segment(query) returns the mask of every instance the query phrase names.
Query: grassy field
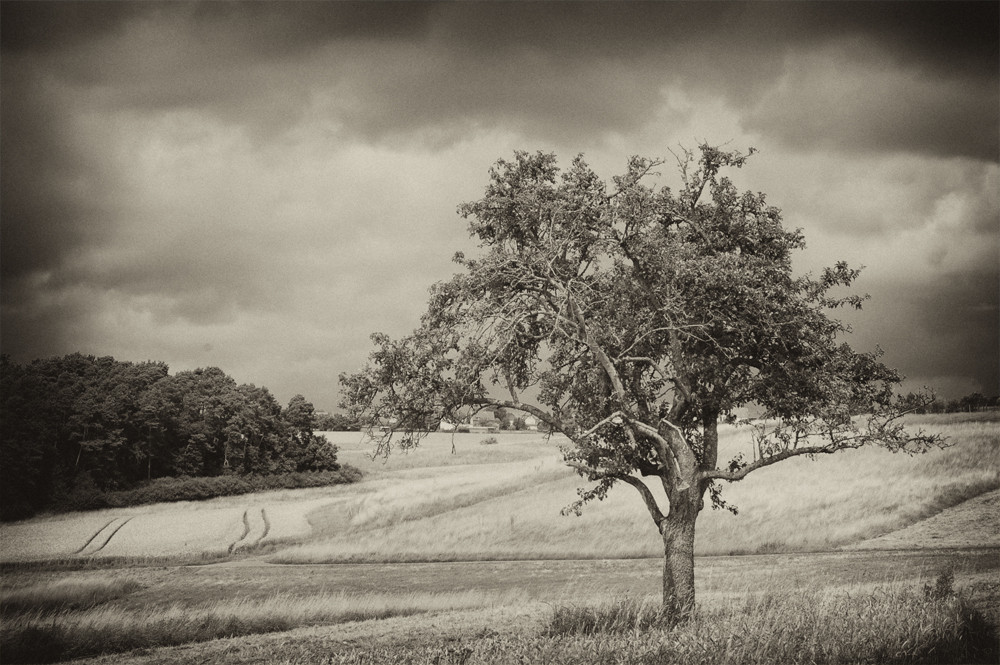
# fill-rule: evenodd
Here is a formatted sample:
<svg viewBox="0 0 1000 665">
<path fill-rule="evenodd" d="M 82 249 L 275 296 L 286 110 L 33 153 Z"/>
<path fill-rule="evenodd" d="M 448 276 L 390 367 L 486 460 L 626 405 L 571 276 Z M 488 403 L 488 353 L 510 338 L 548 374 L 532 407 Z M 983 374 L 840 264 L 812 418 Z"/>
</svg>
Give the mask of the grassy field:
<svg viewBox="0 0 1000 665">
<path fill-rule="evenodd" d="M 355 485 L 269 492 L 237 497 L 50 516 L 0 526 L 0 562 L 64 559 L 220 559 L 265 550 L 274 562 L 295 563 L 562 558 L 607 558 L 659 556 L 662 546 L 643 504 L 630 486 L 615 487 L 605 501 L 589 505 L 581 517 L 560 515 L 584 482 L 561 463 L 558 438 L 548 439 L 537 433 L 500 433 L 497 445 L 481 445 L 484 434 L 431 434 L 419 449 L 384 460 L 369 458 L 371 447 L 358 433 L 331 433 L 342 459 L 364 470 L 366 479 Z M 914 424 L 946 434 L 955 445 L 913 457 L 877 449 L 846 451 L 814 460 L 798 458 L 756 472 L 741 482 L 724 487 L 724 498 L 739 509 L 738 517 L 724 511 L 705 510 L 699 519 L 696 552 L 703 555 L 826 550 L 860 543 L 918 522 L 969 499 L 1000 488 L 1000 423 L 994 419 L 958 420 L 952 415 L 923 417 Z M 750 457 L 749 436 L 735 429 L 725 429 L 720 440 L 724 459 L 741 452 Z M 996 533 L 1000 524 L 986 524 L 976 532 Z"/>
<path fill-rule="evenodd" d="M 496 445 L 480 445 L 486 435 L 433 435 L 412 453 L 374 461 L 359 434 L 337 433 L 342 459 L 363 469 L 366 478 L 358 484 L 39 518 L 0 526 L 2 632 L 0 650 L 3 662 L 52 662 L 78 656 L 118 663 L 521 662 L 996 662 L 996 653 L 980 644 L 1000 618 L 1000 423 L 993 415 L 975 417 L 937 416 L 913 418 L 913 424 L 950 436 L 952 447 L 913 457 L 873 449 L 784 462 L 724 489 L 726 499 L 740 508 L 739 516 L 707 509 L 698 521 L 696 576 L 700 608 L 696 620 L 676 628 L 650 615 L 658 591 L 662 545 L 632 487 L 618 488 L 579 517 L 560 515 L 582 481 L 561 464 L 558 441 L 535 433 L 501 433 Z M 723 432 L 723 454 L 749 453 L 749 440 L 736 430 Z M 941 575 L 953 575 L 956 593 L 928 594 Z M 605 626 L 599 631 L 587 629 L 588 616 Z"/>
<path fill-rule="evenodd" d="M 376 481 L 390 481 L 382 489 L 328 508 L 318 508 L 308 517 L 315 528 L 311 541 L 285 549 L 272 560 L 290 563 L 496 559 L 649 557 L 662 554 L 662 543 L 633 487 L 615 487 L 604 502 L 589 505 L 582 516 L 563 517 L 559 511 L 573 501 L 582 480 L 558 463 L 558 438 L 549 441 L 526 434 L 509 434 L 495 446 L 477 446 L 472 435 L 456 435 L 458 455 L 450 454 L 450 435 L 431 435 L 422 448 L 384 462 L 365 458 L 368 448 L 356 434 L 340 435 L 338 442 L 345 454 Z M 996 420 L 958 421 L 925 417 L 919 426 L 948 435 L 955 446 L 913 457 L 877 449 L 853 450 L 815 459 L 793 459 L 760 471 L 724 489 L 724 498 L 739 508 L 739 515 L 707 509 L 699 519 L 695 553 L 704 555 L 826 550 L 864 541 L 912 524 L 968 499 L 1000 488 L 1000 428 Z M 748 435 L 733 429 L 725 429 L 719 442 L 725 456 L 751 452 Z M 478 464 L 481 454 L 492 455 L 493 464 Z M 535 458 L 513 462 L 535 452 Z"/>
<path fill-rule="evenodd" d="M 694 621 L 677 627 L 655 612 L 658 563 L 650 560 L 551 562 L 510 562 L 504 565 L 470 563 L 309 566 L 207 566 L 169 570 L 86 573 L 72 583 L 40 581 L 5 595 L 1 649 L 5 662 L 48 662 L 97 654 L 92 663 L 212 663 L 595 662 L 960 662 L 995 662 L 996 651 L 989 651 L 990 628 L 968 600 L 998 574 L 997 557 L 986 552 L 902 554 L 864 553 L 710 557 L 699 561 L 699 611 Z M 950 570 L 947 587 L 937 592 L 943 570 Z M 365 581 L 383 590 L 365 591 Z M 186 600 L 174 594 L 187 588 Z M 603 587 L 597 581 L 625 586 Z"/>
</svg>

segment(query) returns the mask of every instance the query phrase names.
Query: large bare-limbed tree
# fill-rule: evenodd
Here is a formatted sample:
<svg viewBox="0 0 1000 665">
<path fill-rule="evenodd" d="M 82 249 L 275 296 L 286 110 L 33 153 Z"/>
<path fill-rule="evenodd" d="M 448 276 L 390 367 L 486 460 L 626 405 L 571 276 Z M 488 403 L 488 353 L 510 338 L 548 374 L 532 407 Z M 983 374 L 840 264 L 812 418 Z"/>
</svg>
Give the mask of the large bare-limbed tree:
<svg viewBox="0 0 1000 665">
<path fill-rule="evenodd" d="M 767 204 L 763 194 L 738 191 L 721 170 L 742 167 L 748 156 L 703 145 L 698 153 L 683 151 L 676 155 L 680 179 L 678 191 L 649 185 L 662 161 L 632 157 L 624 174 L 605 184 L 579 156 L 563 174 L 552 154 L 518 152 L 513 160 L 496 162 L 483 198 L 459 207 L 482 251 L 478 258 L 455 257 L 464 270 L 432 289 L 428 310 L 416 331 L 399 341 L 377 333 L 369 364 L 359 373 L 341 376 L 345 406 L 376 430 L 378 453 L 387 454 L 395 446 L 415 445 L 421 430 L 470 408 L 518 410 L 533 415 L 570 440 L 564 459 L 591 483 L 571 509 L 603 497 L 616 482 L 632 485 L 643 500 L 664 542 L 663 600 L 666 607 L 683 617 L 694 606 L 694 528 L 706 496 L 722 507 L 719 481 L 739 481 L 754 471 L 790 458 L 876 444 L 895 450 L 924 450 L 940 441 L 923 433 L 909 434 L 902 427 L 893 388 L 901 379 L 874 354 L 856 352 L 841 339 L 848 329 L 829 314 L 840 307 L 860 307 L 864 297 L 836 294 L 859 274 L 842 262 L 818 275 L 793 276 L 791 254 L 804 246 L 801 232 L 783 229 L 780 210 Z M 756 405 L 763 415 L 753 423 L 755 452 L 750 459 L 718 460 L 718 427 L 744 405 Z M 658 478 L 666 497 L 658 499 L 642 477 Z"/>
</svg>

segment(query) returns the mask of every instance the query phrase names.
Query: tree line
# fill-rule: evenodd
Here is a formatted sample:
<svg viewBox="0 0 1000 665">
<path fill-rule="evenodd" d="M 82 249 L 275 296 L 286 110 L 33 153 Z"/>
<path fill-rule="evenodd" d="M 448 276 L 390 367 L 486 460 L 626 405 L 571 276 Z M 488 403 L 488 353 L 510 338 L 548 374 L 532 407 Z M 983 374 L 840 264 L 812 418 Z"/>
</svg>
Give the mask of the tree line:
<svg viewBox="0 0 1000 665">
<path fill-rule="evenodd" d="M 941 400 L 935 399 L 929 402 L 922 396 L 911 392 L 903 398 L 903 403 L 907 409 L 919 414 L 938 413 L 979 412 L 983 411 L 1000 410 L 1000 396 L 986 396 L 978 392 L 971 393 L 961 397 L 949 400 Z"/>
<path fill-rule="evenodd" d="M 76 353 L 62 357 L 35 360 L 22 366 L 4 355 L 0 361 L 0 414 L 3 424 L 0 445 L 0 516 L 5 520 L 21 518 L 50 507 L 83 490 L 107 492 L 130 489 L 146 481 L 168 477 L 261 476 L 298 472 L 338 470 L 337 448 L 315 433 L 315 407 L 298 394 L 283 408 L 266 388 L 237 382 L 215 366 L 170 374 L 166 363 L 153 361 L 136 363 Z"/>
</svg>

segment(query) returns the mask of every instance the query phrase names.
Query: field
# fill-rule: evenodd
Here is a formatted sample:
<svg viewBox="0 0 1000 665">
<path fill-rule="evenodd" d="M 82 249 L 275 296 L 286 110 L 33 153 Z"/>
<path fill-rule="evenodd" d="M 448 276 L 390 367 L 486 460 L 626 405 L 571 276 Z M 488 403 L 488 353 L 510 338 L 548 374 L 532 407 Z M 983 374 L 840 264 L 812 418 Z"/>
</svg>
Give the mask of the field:
<svg viewBox="0 0 1000 665">
<path fill-rule="evenodd" d="M 707 510 L 699 517 L 696 571 L 700 618 L 682 628 L 630 628 L 633 640 L 583 634 L 549 634 L 567 608 L 601 613 L 651 607 L 658 592 L 662 545 L 632 487 L 615 488 L 606 501 L 586 507 L 582 517 L 560 515 L 582 482 L 559 461 L 559 441 L 534 433 L 431 435 L 418 450 L 382 461 L 368 458 L 370 447 L 357 433 L 331 433 L 343 459 L 366 472 L 361 484 L 36 518 L 0 526 L 4 662 L 91 656 L 98 662 L 509 662 L 588 662 L 608 656 L 608 662 L 769 662 L 791 644 L 839 642 L 845 651 L 806 654 L 818 663 L 872 659 L 865 646 L 850 647 L 864 622 L 843 624 L 835 640 L 822 632 L 861 607 L 878 608 L 879 620 L 891 620 L 895 662 L 936 662 L 928 652 L 955 663 L 974 656 L 951 650 L 989 635 L 989 626 L 964 634 L 979 619 L 998 624 L 1000 608 L 1000 422 L 993 415 L 915 417 L 912 424 L 949 435 L 953 447 L 912 457 L 875 450 L 850 451 L 817 460 L 797 459 L 761 471 L 724 490 L 726 500 L 739 507 L 739 515 Z M 748 617 L 797 626 L 797 632 L 749 647 Z M 750 449 L 742 433 L 727 429 L 721 442 L 727 455 Z M 934 584 L 946 582 L 960 593 L 933 595 Z M 496 435 L 495 446 L 480 442 Z"/>
</svg>

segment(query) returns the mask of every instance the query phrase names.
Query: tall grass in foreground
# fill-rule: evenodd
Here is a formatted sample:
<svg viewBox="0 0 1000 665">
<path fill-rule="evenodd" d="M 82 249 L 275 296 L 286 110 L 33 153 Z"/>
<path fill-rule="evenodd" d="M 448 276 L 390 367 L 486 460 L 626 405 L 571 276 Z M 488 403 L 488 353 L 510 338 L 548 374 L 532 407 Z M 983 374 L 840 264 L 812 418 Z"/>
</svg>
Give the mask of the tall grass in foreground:
<svg viewBox="0 0 1000 665">
<path fill-rule="evenodd" d="M 809 593 L 752 596 L 722 608 L 700 609 L 693 620 L 674 627 L 652 602 L 621 601 L 597 607 L 556 608 L 541 635 L 485 633 L 469 640 L 411 648 L 386 647 L 335 654 L 326 662 L 347 665 L 366 663 L 462 663 L 466 665 L 513 663 L 551 663 L 555 664 L 636 663 L 648 665 L 674 663 L 726 664 L 915 663 L 996 663 L 998 655 L 997 640 L 981 617 L 959 597 L 935 598 L 905 588 L 883 588 L 864 595 Z"/>
<path fill-rule="evenodd" d="M 85 611 L 52 613 L 37 611 L 5 618 L 0 633 L 0 650 L 4 663 L 46 663 L 93 655 L 205 641 L 220 638 L 290 630 L 300 626 L 386 618 L 429 612 L 489 607 L 517 602 L 521 597 L 516 594 L 493 594 L 469 591 L 457 593 L 352 596 L 341 594 L 328 594 L 304 597 L 278 595 L 262 601 L 240 599 L 224 601 L 205 608 L 192 609 L 178 606 L 141 612 L 110 607 L 101 607 Z"/>
<path fill-rule="evenodd" d="M 113 579 L 78 580 L 64 580 L 17 589 L 13 589 L 0 591 L 0 612 L 5 618 L 11 614 L 30 612 L 39 613 L 48 613 L 69 610 L 84 610 L 121 597 L 140 589 L 143 586 L 134 580 L 115 578 Z"/>
</svg>

